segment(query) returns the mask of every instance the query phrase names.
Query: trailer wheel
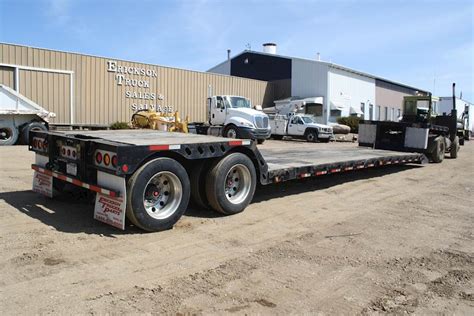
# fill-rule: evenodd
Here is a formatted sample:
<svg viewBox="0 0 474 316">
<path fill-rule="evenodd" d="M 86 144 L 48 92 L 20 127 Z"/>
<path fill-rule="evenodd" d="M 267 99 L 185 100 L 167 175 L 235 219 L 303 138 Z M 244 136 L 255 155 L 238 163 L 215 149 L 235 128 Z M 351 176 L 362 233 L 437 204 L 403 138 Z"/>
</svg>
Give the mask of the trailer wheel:
<svg viewBox="0 0 474 316">
<path fill-rule="evenodd" d="M 436 163 L 440 163 L 444 160 L 445 152 L 445 143 L 443 138 L 441 137 L 437 137 L 434 141 L 434 146 L 433 151 L 431 155 L 432 161 Z"/>
<path fill-rule="evenodd" d="M 253 164 L 249 157 L 241 153 L 234 153 L 225 157 L 213 166 L 209 172 L 206 181 L 206 194 L 212 208 L 217 211 L 227 215 L 235 214 L 243 211 L 252 200 L 256 186 L 256 172 Z"/>
<path fill-rule="evenodd" d="M 271 137 L 276 140 L 282 140 L 283 139 L 283 135 L 272 135 Z"/>
<path fill-rule="evenodd" d="M 48 130 L 46 126 L 43 123 L 39 122 L 31 122 L 24 126 L 21 132 L 21 137 L 22 143 L 28 145 L 29 143 L 29 132 L 32 131 L 46 131 Z"/>
<path fill-rule="evenodd" d="M 450 157 L 454 159 L 457 158 L 459 149 L 460 149 L 460 144 L 458 135 L 457 137 L 456 135 L 451 145 L 450 150 Z"/>
<path fill-rule="evenodd" d="M 207 199 L 205 187 L 206 176 L 209 169 L 209 164 L 203 161 L 197 164 L 192 169 L 190 173 L 191 196 L 192 200 L 197 207 L 204 209 L 209 209 L 209 203 Z"/>
<path fill-rule="evenodd" d="M 229 138 L 239 138 L 238 128 L 233 125 L 228 125 L 224 130 L 223 136 Z"/>
<path fill-rule="evenodd" d="M 127 216 L 130 221 L 140 228 L 149 231 L 159 231 L 171 228 L 180 218 L 185 211 L 188 205 L 190 194 L 190 182 L 186 171 L 183 166 L 173 159 L 167 158 L 158 158 L 148 162 L 138 169 L 128 181 L 127 194 Z"/>
<path fill-rule="evenodd" d="M 8 124 L 8 123 L 5 125 L 1 124 L 0 129 L 0 145 L 4 146 L 9 145 L 13 145 L 17 142 L 18 138 L 18 129 L 12 124 Z"/>
<path fill-rule="evenodd" d="M 310 131 L 306 132 L 305 139 L 306 137 L 306 141 L 311 142 L 316 142 L 317 138 L 318 140 L 317 131 L 313 130 L 308 130 Z"/>
</svg>

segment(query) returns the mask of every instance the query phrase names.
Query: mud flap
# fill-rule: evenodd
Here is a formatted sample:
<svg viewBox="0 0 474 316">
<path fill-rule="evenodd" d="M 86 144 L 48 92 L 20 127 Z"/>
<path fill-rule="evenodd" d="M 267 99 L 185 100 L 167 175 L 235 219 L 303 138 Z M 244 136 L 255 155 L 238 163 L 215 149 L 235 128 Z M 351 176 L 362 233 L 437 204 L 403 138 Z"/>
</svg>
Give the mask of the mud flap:
<svg viewBox="0 0 474 316">
<path fill-rule="evenodd" d="M 124 231 L 125 227 L 126 201 L 126 183 L 124 178 L 98 171 L 97 178 L 98 185 L 109 188 L 120 193 L 118 197 L 114 197 L 100 193 L 96 193 L 96 198 L 94 212 L 94 219 L 98 220 L 105 223 L 120 229 Z"/>
<path fill-rule="evenodd" d="M 33 181 L 33 191 L 41 194 L 51 198 L 53 197 L 53 177 L 50 175 L 44 174 L 36 171 L 34 172 Z"/>
</svg>

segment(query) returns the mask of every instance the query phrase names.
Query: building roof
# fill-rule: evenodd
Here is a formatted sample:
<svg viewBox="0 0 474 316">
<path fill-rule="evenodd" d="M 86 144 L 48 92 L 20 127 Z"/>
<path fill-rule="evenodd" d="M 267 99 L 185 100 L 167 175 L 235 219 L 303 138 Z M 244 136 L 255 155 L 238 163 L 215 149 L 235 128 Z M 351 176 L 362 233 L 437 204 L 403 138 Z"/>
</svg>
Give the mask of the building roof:
<svg viewBox="0 0 474 316">
<path fill-rule="evenodd" d="M 319 63 L 327 65 L 332 68 L 343 70 L 349 72 L 363 76 L 374 79 L 387 82 L 392 84 L 422 92 L 428 93 L 429 91 L 417 88 L 409 85 L 378 76 L 357 70 L 344 66 L 330 62 L 316 60 L 297 57 L 285 56 L 286 55 L 270 54 L 268 53 L 249 50 L 244 50 L 230 59 L 238 58 L 237 57 L 246 53 L 256 54 L 268 56 L 277 57 L 295 60 L 300 60 L 313 62 L 315 63 Z M 208 71 L 230 61 L 226 60 L 209 69 Z"/>
</svg>

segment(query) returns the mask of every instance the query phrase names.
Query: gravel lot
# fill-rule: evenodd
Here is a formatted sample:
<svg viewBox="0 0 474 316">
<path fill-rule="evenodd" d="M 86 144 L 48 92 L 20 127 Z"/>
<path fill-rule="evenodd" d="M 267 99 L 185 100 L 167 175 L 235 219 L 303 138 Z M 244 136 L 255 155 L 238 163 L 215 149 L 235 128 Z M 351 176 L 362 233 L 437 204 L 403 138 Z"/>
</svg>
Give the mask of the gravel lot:
<svg viewBox="0 0 474 316">
<path fill-rule="evenodd" d="M 151 313 L 255 314 L 321 313 L 332 314 L 412 313 L 425 314 L 438 313 L 474 315 L 474 141 L 461 148 L 458 160 L 447 159 L 441 164 L 393 166 L 259 188 L 251 205 L 241 214 L 224 217 L 210 211 L 190 209 L 173 230 L 157 233 L 145 233 L 130 226 L 123 232 L 93 220 L 93 206 L 72 196 L 52 200 L 31 192 L 33 154 L 24 146 L 0 147 L 0 313 L 4 315 L 48 313 L 56 314 Z M 355 144 L 302 144 L 302 146 L 355 146 Z M 262 146 L 278 146 L 281 142 L 269 141 Z"/>
</svg>

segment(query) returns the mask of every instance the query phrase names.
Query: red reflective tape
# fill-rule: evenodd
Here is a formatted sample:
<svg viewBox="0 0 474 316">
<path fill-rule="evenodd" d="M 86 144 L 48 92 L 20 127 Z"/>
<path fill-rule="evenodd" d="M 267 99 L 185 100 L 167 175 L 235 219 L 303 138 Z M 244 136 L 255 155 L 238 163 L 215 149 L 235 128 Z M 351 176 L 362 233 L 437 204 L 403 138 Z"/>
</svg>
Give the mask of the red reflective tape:
<svg viewBox="0 0 474 316">
<path fill-rule="evenodd" d="M 99 192 L 101 192 L 101 188 L 94 185 L 90 185 L 89 188 L 89 189 L 93 191 L 101 193 Z"/>
<path fill-rule="evenodd" d="M 338 169 L 331 169 L 330 172 L 333 173 L 339 172 L 342 170 Z"/>
<path fill-rule="evenodd" d="M 58 173 L 58 177 L 60 180 L 67 181 L 67 177 L 63 175 L 59 174 Z"/>
<path fill-rule="evenodd" d="M 326 171 L 317 171 L 316 174 L 317 176 L 326 174 L 328 172 Z"/>
<path fill-rule="evenodd" d="M 80 181 L 76 179 L 72 179 L 72 183 L 78 186 L 82 186 L 83 183 Z"/>
<path fill-rule="evenodd" d="M 149 148 L 150 151 L 156 151 L 169 150 L 169 145 L 150 145 Z"/>
<path fill-rule="evenodd" d="M 242 145 L 242 141 L 241 140 L 237 140 L 235 141 L 229 141 L 229 146 L 238 146 Z"/>
<path fill-rule="evenodd" d="M 109 196 L 113 197 L 117 197 L 116 193 L 114 191 L 110 191 L 109 194 Z"/>
</svg>

